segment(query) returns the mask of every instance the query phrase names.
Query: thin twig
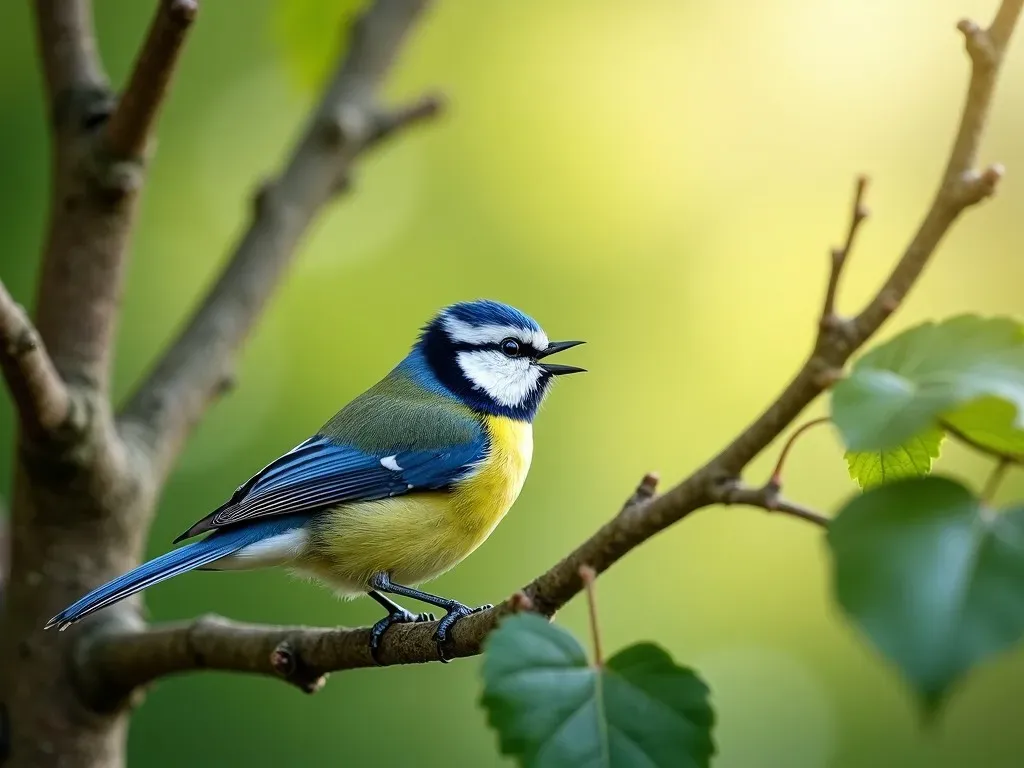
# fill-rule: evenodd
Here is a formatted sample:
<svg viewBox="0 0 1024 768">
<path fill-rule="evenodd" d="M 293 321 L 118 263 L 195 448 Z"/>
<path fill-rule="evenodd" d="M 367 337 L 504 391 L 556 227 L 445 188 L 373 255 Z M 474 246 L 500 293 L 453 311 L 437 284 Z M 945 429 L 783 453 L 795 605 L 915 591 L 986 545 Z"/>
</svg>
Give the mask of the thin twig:
<svg viewBox="0 0 1024 768">
<path fill-rule="evenodd" d="M 723 484 L 718 494 L 718 501 L 725 505 L 742 505 L 760 508 L 772 512 L 777 512 L 798 518 L 826 528 L 829 524 L 829 518 L 820 513 L 798 504 L 786 500 L 780 496 L 780 487 L 770 482 L 759 488 L 752 488 L 736 483 Z"/>
<path fill-rule="evenodd" d="M 71 400 L 66 386 L 54 367 L 38 334 L 21 306 L 16 303 L 0 281 L 0 366 L 23 426 L 33 437 L 43 437 L 56 431 L 68 418 Z"/>
<path fill-rule="evenodd" d="M 770 478 L 770 482 L 780 487 L 782 484 L 782 474 L 788 457 L 796 441 L 811 428 L 828 423 L 832 420 L 828 417 L 820 417 L 807 422 L 796 429 L 790 436 L 784 444 Z"/>
<path fill-rule="evenodd" d="M 993 457 L 1002 462 L 1013 464 L 1024 465 L 1024 455 L 1008 452 L 1003 452 L 976 440 L 946 420 L 939 420 L 939 426 L 958 441 L 985 455 Z"/>
<path fill-rule="evenodd" d="M 155 476 L 163 476 L 206 407 L 222 391 L 221 382 L 230 377 L 235 356 L 252 329 L 293 256 L 304 233 L 319 212 L 347 183 L 350 169 L 369 144 L 437 113 L 441 102 L 435 97 L 421 100 L 412 107 L 389 112 L 381 110 L 374 99 L 377 90 L 399 52 L 402 42 L 427 4 L 427 0 L 376 0 L 353 26 L 347 55 L 341 59 L 316 111 L 280 177 L 264 185 L 256 199 L 253 219 L 213 288 L 202 301 L 189 322 L 127 404 L 120 419 L 124 433 L 133 433 L 149 453 Z"/>
<path fill-rule="evenodd" d="M 443 109 L 445 104 L 444 97 L 440 94 L 427 94 L 412 102 L 389 110 L 384 110 L 375 118 L 371 133 L 366 137 L 365 148 L 368 149 L 386 140 L 395 133 L 432 119 L 438 116 Z"/>
<path fill-rule="evenodd" d="M 821 319 L 823 325 L 836 322 L 838 318 L 835 311 L 835 305 L 840 278 L 848 256 L 852 249 L 858 229 L 869 213 L 863 202 L 868 182 L 868 178 L 862 174 L 856 178 L 854 197 L 847 234 L 843 245 L 831 251 L 831 261 L 829 278 L 827 286 Z"/>
<path fill-rule="evenodd" d="M 927 214 L 899 263 L 880 290 L 853 322 L 853 342 L 859 345 L 879 329 L 905 298 L 940 241 L 956 218 L 967 208 L 993 194 L 1004 172 L 1001 165 L 992 165 L 980 172 L 976 168 L 980 140 L 987 120 L 1003 56 L 1024 5 L 1024 0 L 1002 0 L 992 25 L 986 31 L 966 19 L 959 23 L 972 64 L 972 71 L 961 119 L 942 180 Z"/>
<path fill-rule="evenodd" d="M 994 88 L 996 71 L 1024 0 L 1004 0 L 989 32 L 968 30 L 973 69 L 961 123 L 943 181 L 921 225 L 887 280 L 861 313 L 840 330 L 827 323 L 819 329 L 814 348 L 799 371 L 768 408 L 708 462 L 668 492 L 635 504 L 630 499 L 619 513 L 563 559 L 520 591 L 527 602 L 540 614 L 550 616 L 585 587 L 579 568 L 586 565 L 599 575 L 636 546 L 700 508 L 721 501 L 724 478 L 737 478 L 745 466 L 784 431 L 838 374 L 852 354 L 878 330 L 915 284 L 945 234 L 962 211 L 994 191 L 1000 172 L 996 167 L 979 174 L 972 169 Z M 94 661 L 104 680 L 126 691 L 165 674 L 199 668 L 230 669 L 277 675 L 269 656 L 284 638 L 312 675 L 375 664 L 368 650 L 369 629 L 345 630 L 255 627 L 221 623 L 198 633 L 179 625 L 111 635 L 94 642 L 85 662 Z M 436 660 L 435 622 L 396 625 L 386 634 L 379 652 L 384 663 L 414 663 Z M 518 597 L 485 611 L 469 616 L 455 625 L 446 653 L 454 657 L 479 654 L 484 639 L 501 618 L 525 601 Z M 823 526 L 829 521 L 807 509 L 776 500 L 771 502 L 777 509 Z M 734 503 L 769 504 L 765 489 L 740 490 L 732 496 Z"/>
<path fill-rule="evenodd" d="M 596 571 L 585 565 L 580 567 L 579 574 L 585 588 L 588 605 L 589 620 L 594 658 L 593 665 L 599 669 L 603 667 L 604 661 L 601 643 L 596 597 L 595 583 L 597 576 Z"/>
<path fill-rule="evenodd" d="M 986 482 L 982 492 L 981 499 L 988 504 L 992 502 L 1006 474 L 1008 469 L 1012 466 L 1012 462 L 1005 458 L 1001 458 L 993 469 Z"/>
<path fill-rule="evenodd" d="M 128 83 L 106 127 L 107 148 L 115 157 L 133 159 L 142 157 L 161 106 L 165 100 L 169 84 L 188 31 L 198 11 L 198 0 L 160 0 L 145 41 L 140 50 Z"/>
</svg>

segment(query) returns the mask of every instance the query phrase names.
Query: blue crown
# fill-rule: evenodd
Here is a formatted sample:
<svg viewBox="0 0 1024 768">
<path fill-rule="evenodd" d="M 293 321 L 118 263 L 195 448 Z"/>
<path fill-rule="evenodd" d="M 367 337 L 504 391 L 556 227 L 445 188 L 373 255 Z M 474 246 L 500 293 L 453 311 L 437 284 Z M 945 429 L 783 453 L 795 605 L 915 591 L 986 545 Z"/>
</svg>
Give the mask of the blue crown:
<svg viewBox="0 0 1024 768">
<path fill-rule="evenodd" d="M 517 327 L 527 330 L 540 331 L 540 326 L 535 320 L 514 307 L 491 300 L 481 299 L 468 302 L 462 302 L 451 305 L 442 310 L 436 318 L 435 322 L 446 317 L 450 317 L 474 326 L 495 325 Z"/>
</svg>

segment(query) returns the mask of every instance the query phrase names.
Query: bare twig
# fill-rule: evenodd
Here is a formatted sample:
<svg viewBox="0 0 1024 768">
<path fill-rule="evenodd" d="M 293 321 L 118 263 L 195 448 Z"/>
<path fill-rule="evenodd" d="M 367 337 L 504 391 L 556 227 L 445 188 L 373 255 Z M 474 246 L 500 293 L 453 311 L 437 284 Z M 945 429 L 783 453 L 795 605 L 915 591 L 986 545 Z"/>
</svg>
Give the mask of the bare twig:
<svg viewBox="0 0 1024 768">
<path fill-rule="evenodd" d="M 776 464 L 770 477 L 770 483 L 775 485 L 781 487 L 782 483 L 782 474 L 789 455 L 793 447 L 799 438 L 810 429 L 817 426 L 828 423 L 832 420 L 828 417 L 821 417 L 807 422 L 796 429 L 785 442 L 779 456 Z"/>
<path fill-rule="evenodd" d="M 198 10 L 198 0 L 160 0 L 146 39 L 139 53 L 129 81 L 106 127 L 107 148 L 116 158 L 142 158 L 147 142 L 168 88 L 185 37 Z"/>
<path fill-rule="evenodd" d="M 938 425 L 956 440 L 981 453 L 995 458 L 1002 462 L 1013 464 L 1024 465 L 1024 455 L 1000 451 L 976 440 L 949 422 L 941 419 Z"/>
<path fill-rule="evenodd" d="M 156 475 L 165 473 L 187 435 L 231 373 L 235 354 L 256 322 L 311 221 L 339 189 L 345 188 L 352 163 L 367 147 L 399 129 L 437 113 L 440 102 L 435 98 L 421 100 L 411 107 L 390 112 L 381 111 L 374 99 L 376 90 L 392 64 L 409 29 L 426 6 L 428 0 L 377 0 L 354 25 L 349 49 L 323 95 L 318 108 L 279 178 L 265 185 L 256 198 L 253 220 L 218 280 L 186 326 L 126 406 L 121 419 L 126 431 L 134 431 L 149 450 Z"/>
<path fill-rule="evenodd" d="M 436 117 L 444 107 L 444 98 L 439 94 L 428 94 L 406 105 L 380 112 L 373 122 L 372 130 L 366 139 L 365 148 L 369 148 L 388 139 L 392 134 Z"/>
<path fill-rule="evenodd" d="M 593 665 L 598 668 L 604 667 L 604 660 L 601 642 L 599 621 L 598 617 L 595 584 L 597 573 L 591 568 L 585 565 L 580 567 L 579 574 L 585 588 L 587 598 L 589 619 L 593 651 Z"/>
<path fill-rule="evenodd" d="M 780 496 L 780 487 L 772 481 L 759 488 L 751 488 L 738 483 L 726 483 L 715 493 L 717 501 L 725 505 L 742 505 L 755 507 L 792 516 L 825 527 L 830 523 L 829 518 L 811 509 L 784 499 Z"/>
<path fill-rule="evenodd" d="M 965 209 L 993 194 L 1004 172 L 1001 165 L 993 165 L 980 172 L 976 168 L 979 145 L 987 119 L 1002 59 L 1024 4 L 1024 0 L 1002 0 L 992 25 L 985 31 L 969 20 L 960 21 L 958 28 L 964 36 L 966 47 L 972 63 L 972 72 L 960 123 L 941 183 L 930 208 L 921 225 L 897 266 L 881 289 L 854 321 L 854 343 L 860 345 L 877 330 L 900 304 L 916 281 L 934 250 L 953 222 Z"/>
<path fill-rule="evenodd" d="M 15 302 L 0 282 L 0 367 L 17 409 L 23 427 L 36 438 L 50 434 L 64 423 L 69 414 L 70 400 L 67 388 L 55 369 L 44 346 L 22 307 Z"/>
<path fill-rule="evenodd" d="M 915 284 L 943 236 L 962 211 L 993 192 L 1001 172 L 998 166 L 977 174 L 973 166 L 1002 56 L 1024 0 L 1003 0 L 992 27 L 987 32 L 962 23 L 974 67 L 959 130 L 939 190 L 923 221 L 892 273 L 861 313 L 841 328 L 831 323 L 821 324 L 813 350 L 801 368 L 774 401 L 724 449 L 667 493 L 656 497 L 648 477 L 619 513 L 562 560 L 500 606 L 465 618 L 455 625 L 446 655 L 465 656 L 479 653 L 483 640 L 503 616 L 526 605 L 548 617 L 585 587 L 579 568 L 586 566 L 599 575 L 636 546 L 696 510 L 723 500 L 723 489 L 757 455 L 775 440 L 834 379 L 853 353 L 878 330 Z M 95 641 L 88 656 L 108 680 L 125 691 L 163 675 L 202 667 L 280 675 L 272 662 L 272 653 L 284 641 L 295 664 L 302 666 L 304 680 L 317 679 L 330 671 L 374 665 L 368 649 L 369 629 L 343 630 L 255 627 L 219 621 L 197 625 L 178 625 L 110 635 Z M 438 659 L 433 635 L 437 622 L 395 625 L 385 636 L 379 652 L 384 663 L 417 663 Z M 735 488 L 730 500 L 778 510 L 825 526 L 828 521 L 818 514 L 771 497 L 771 484 L 764 489 Z"/>
<path fill-rule="evenodd" d="M 1001 458 L 993 469 L 986 482 L 981 495 L 981 499 L 986 503 L 992 502 L 1005 476 L 1008 469 L 1012 466 L 1012 462 L 1005 458 Z"/>
<path fill-rule="evenodd" d="M 852 249 L 857 232 L 861 224 L 869 214 L 868 209 L 864 206 L 863 201 L 868 181 L 867 176 L 861 175 L 856 180 L 854 197 L 848 230 L 843 246 L 831 250 L 831 265 L 821 319 L 823 325 L 837 322 L 838 318 L 835 311 L 835 305 L 840 278 L 848 256 Z"/>
</svg>

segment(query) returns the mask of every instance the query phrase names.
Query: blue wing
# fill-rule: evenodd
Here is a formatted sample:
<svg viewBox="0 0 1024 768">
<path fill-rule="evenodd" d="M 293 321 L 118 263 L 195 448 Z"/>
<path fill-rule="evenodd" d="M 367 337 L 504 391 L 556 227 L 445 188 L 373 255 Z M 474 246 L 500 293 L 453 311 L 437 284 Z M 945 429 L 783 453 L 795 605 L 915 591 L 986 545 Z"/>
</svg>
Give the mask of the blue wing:
<svg viewBox="0 0 1024 768">
<path fill-rule="evenodd" d="M 485 455 L 486 441 L 482 429 L 475 440 L 443 448 L 406 450 L 387 455 L 372 453 L 338 443 L 322 435 L 314 436 L 266 467 L 237 490 L 230 500 L 178 537 L 175 542 L 218 528 L 276 515 L 318 512 L 346 502 L 374 500 L 421 490 L 439 490 L 465 477 Z"/>
</svg>

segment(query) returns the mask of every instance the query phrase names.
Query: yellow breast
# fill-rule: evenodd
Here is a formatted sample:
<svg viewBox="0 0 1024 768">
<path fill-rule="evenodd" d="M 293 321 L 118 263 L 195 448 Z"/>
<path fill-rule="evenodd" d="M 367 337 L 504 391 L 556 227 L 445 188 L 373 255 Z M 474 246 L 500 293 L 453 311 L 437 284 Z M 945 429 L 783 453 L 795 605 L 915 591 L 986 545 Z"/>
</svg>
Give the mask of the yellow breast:
<svg viewBox="0 0 1024 768">
<path fill-rule="evenodd" d="M 490 450 L 477 471 L 464 480 L 453 490 L 451 504 L 451 522 L 466 532 L 468 536 L 479 537 L 473 549 L 487 537 L 516 500 L 525 482 L 532 458 L 533 445 L 531 424 L 502 417 L 486 417 L 485 427 L 489 436 Z"/>
<path fill-rule="evenodd" d="M 430 580 L 457 564 L 483 543 L 514 503 L 523 487 L 532 459 L 532 429 L 530 424 L 501 417 L 487 417 L 484 424 L 489 440 L 489 451 L 473 473 L 448 492 L 415 493 L 381 500 L 344 505 L 325 514 L 314 530 L 309 553 L 297 567 L 330 583 L 342 593 L 352 594 L 367 590 L 370 578 L 376 573 L 387 572 L 396 583 L 410 585 Z"/>
</svg>

